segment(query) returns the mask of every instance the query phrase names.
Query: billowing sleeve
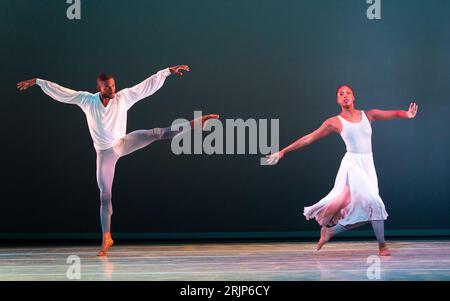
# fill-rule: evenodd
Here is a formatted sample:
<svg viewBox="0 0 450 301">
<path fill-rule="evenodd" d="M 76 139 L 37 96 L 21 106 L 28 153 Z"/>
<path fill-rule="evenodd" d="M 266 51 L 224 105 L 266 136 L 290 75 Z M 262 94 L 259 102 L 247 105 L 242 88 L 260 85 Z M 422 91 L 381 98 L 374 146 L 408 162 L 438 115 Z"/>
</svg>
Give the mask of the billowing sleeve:
<svg viewBox="0 0 450 301">
<path fill-rule="evenodd" d="M 86 97 L 90 95 L 90 92 L 75 91 L 61 86 L 53 82 L 41 79 L 37 79 L 36 84 L 41 87 L 42 91 L 53 99 L 63 103 L 71 104 L 75 104 L 82 107 L 86 104 Z"/>
<path fill-rule="evenodd" d="M 127 88 L 119 92 L 124 99 L 127 105 L 127 109 L 131 108 L 135 103 L 153 94 L 157 91 L 162 87 L 166 79 L 171 73 L 168 67 L 165 69 L 161 70 L 156 73 L 142 82 L 130 88 Z"/>
</svg>

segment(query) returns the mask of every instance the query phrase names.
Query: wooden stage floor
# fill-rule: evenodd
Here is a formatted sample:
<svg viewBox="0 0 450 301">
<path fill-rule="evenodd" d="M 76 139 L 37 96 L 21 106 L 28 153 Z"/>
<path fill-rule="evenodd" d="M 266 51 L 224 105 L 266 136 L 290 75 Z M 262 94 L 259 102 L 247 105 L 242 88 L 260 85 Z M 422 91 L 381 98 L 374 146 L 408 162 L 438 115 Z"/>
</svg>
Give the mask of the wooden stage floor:
<svg viewBox="0 0 450 301">
<path fill-rule="evenodd" d="M 450 280 L 450 240 L 410 240 L 406 241 L 391 241 L 390 246 L 393 253 L 393 257 L 385 257 L 378 261 L 376 257 L 368 257 L 377 254 L 377 244 L 372 241 L 332 241 L 319 252 L 314 251 L 315 243 L 303 242 L 196 243 L 174 244 L 118 244 L 112 248 L 108 258 L 96 258 L 97 246 L 81 245 L 71 242 L 64 246 L 0 247 L 0 280 L 69 280 L 66 275 L 69 265 L 66 258 L 71 255 L 79 256 L 81 264 L 81 280 L 137 280 L 172 281 L 216 280 L 225 281 L 281 281 L 314 280 L 368 280 L 367 271 L 379 266 L 381 280 Z"/>
</svg>

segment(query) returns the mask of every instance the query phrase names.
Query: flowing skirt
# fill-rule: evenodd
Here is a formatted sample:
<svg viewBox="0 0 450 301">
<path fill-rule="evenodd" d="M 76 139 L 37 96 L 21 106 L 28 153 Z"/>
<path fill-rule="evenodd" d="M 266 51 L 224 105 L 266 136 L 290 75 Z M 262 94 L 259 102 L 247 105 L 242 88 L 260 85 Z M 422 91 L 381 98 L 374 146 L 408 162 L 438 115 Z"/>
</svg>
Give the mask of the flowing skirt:
<svg viewBox="0 0 450 301">
<path fill-rule="evenodd" d="M 342 159 L 336 178 L 333 189 L 323 198 L 315 204 L 309 207 L 305 207 L 303 213 L 307 220 L 314 218 L 322 226 L 331 226 L 338 223 L 344 226 L 352 225 L 357 223 L 375 220 L 386 220 L 388 216 L 383 201 L 379 195 L 378 182 L 372 153 L 353 153 L 347 152 Z M 350 197 L 345 204 L 341 196 L 347 186 L 349 187 Z"/>
</svg>

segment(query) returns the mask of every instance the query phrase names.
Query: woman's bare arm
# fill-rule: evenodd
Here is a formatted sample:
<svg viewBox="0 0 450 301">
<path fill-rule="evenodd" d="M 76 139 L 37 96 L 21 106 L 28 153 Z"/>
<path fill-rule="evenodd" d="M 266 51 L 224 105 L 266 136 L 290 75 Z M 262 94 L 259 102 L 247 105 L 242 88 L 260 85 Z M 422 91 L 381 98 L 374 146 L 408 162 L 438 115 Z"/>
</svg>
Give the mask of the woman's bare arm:
<svg viewBox="0 0 450 301">
<path fill-rule="evenodd" d="M 276 164 L 279 160 L 283 158 L 285 154 L 304 147 L 309 145 L 318 140 L 338 131 L 335 121 L 335 117 L 333 117 L 328 119 L 317 129 L 311 133 L 302 137 L 286 147 L 279 152 L 278 152 L 266 157 L 268 157 L 268 164 Z"/>
<path fill-rule="evenodd" d="M 376 109 L 364 111 L 369 119 L 370 120 L 382 120 L 403 119 L 411 119 L 415 117 L 417 113 L 418 109 L 418 105 L 415 103 L 411 103 L 408 111 L 400 110 L 378 110 Z"/>
</svg>

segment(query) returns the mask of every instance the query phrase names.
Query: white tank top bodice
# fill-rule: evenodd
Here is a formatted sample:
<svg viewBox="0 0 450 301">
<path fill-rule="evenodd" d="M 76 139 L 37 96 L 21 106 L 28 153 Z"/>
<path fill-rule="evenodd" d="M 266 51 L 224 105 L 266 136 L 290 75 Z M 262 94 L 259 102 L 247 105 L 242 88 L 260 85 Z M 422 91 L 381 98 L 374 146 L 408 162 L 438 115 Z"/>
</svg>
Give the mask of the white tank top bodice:
<svg viewBox="0 0 450 301">
<path fill-rule="evenodd" d="M 372 145 L 371 141 L 372 131 L 371 125 L 365 113 L 361 109 L 362 120 L 358 123 L 351 122 L 338 115 L 338 117 L 341 121 L 342 129 L 340 134 L 345 143 L 347 152 L 354 153 L 372 153 Z"/>
</svg>

